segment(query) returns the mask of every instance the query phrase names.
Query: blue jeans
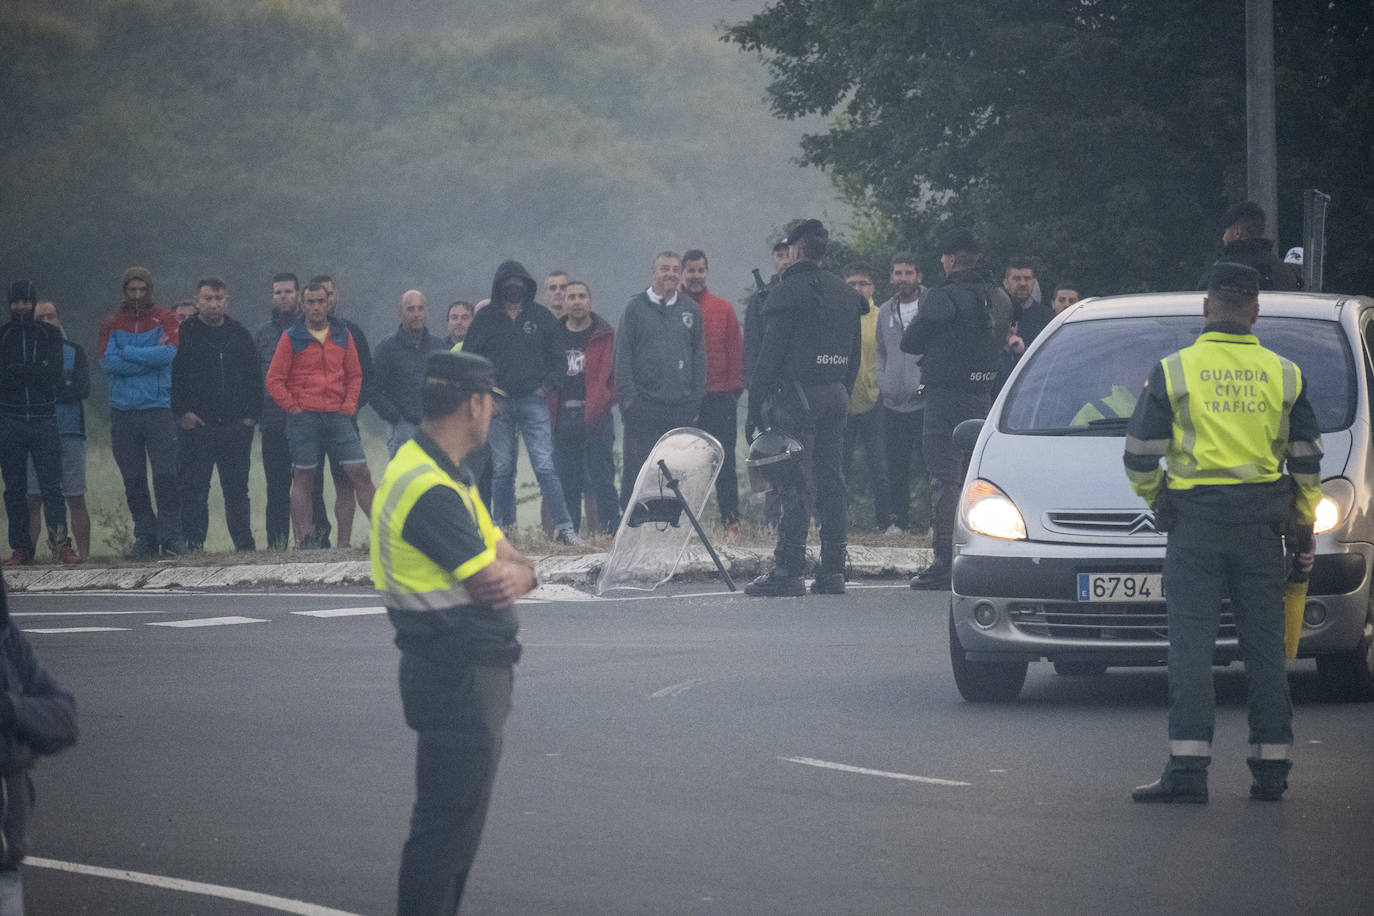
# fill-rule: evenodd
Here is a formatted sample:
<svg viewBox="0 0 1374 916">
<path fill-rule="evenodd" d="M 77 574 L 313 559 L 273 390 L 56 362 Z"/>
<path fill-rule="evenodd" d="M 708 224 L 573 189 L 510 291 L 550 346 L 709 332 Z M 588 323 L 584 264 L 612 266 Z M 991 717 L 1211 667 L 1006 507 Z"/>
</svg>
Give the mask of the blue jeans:
<svg viewBox="0 0 1374 916">
<path fill-rule="evenodd" d="M 561 483 L 554 464 L 551 424 L 547 406 L 541 395 L 531 394 L 519 398 L 498 397 L 496 411 L 491 423 L 488 439 L 492 453 L 492 473 L 493 521 L 500 528 L 514 528 L 516 521 L 515 478 L 519 442 L 518 435 L 523 438 L 543 499 L 550 505 L 555 529 L 560 531 L 573 529 Z"/>
<path fill-rule="evenodd" d="M 29 420 L 0 416 L 0 470 L 4 483 L 4 503 L 8 516 L 8 534 L 10 548 L 33 554 L 35 546 L 29 542 L 27 501 L 29 459 L 37 470 L 50 539 L 55 545 L 66 538 L 67 515 L 61 483 L 62 466 L 58 430 L 55 418 Z"/>
</svg>

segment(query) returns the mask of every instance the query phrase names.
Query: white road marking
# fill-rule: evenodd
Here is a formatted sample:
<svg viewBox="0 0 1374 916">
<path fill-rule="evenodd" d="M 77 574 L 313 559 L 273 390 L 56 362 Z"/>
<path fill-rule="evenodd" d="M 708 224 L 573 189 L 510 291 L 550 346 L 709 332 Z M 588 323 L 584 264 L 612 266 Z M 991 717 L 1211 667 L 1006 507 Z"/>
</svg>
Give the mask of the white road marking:
<svg viewBox="0 0 1374 916">
<path fill-rule="evenodd" d="M 379 606 L 352 607 L 290 612 L 295 615 L 323 618 L 330 618 L 386 614 L 386 608 Z"/>
<path fill-rule="evenodd" d="M 74 616 L 117 616 L 146 615 L 164 613 L 159 611 L 35 611 L 23 612 L 11 611 L 9 616 L 14 617 L 32 616 L 49 617 Z"/>
<path fill-rule="evenodd" d="M 296 914 L 300 916 L 358 916 L 349 912 L 271 895 L 223 886 L 155 875 L 120 869 L 113 869 L 29 856 L 23 862 L 30 867 L 45 868 L 100 878 L 123 881 L 250 904 L 281 912 Z"/>
<path fill-rule="evenodd" d="M 264 622 L 269 622 L 265 619 L 244 617 L 240 616 L 219 617 L 157 622 L 147 623 L 146 626 L 181 628 L 186 628 L 220 626 Z"/>
<path fill-rule="evenodd" d="M 928 784 L 958 787 L 965 787 L 973 785 L 968 782 L 921 776 L 910 774 L 872 769 L 805 757 L 778 757 L 782 761 L 861 775 L 876 776 L 893 779 Z"/>
<path fill-rule="evenodd" d="M 677 695 L 704 681 L 704 678 L 693 678 L 682 682 L 664 687 L 649 695 L 653 698 L 660 698 Z"/>
<path fill-rule="evenodd" d="M 128 631 L 129 628 L 121 627 L 69 627 L 65 628 L 22 628 L 23 632 L 28 633 L 49 634 L 72 633 L 109 632 Z"/>
</svg>

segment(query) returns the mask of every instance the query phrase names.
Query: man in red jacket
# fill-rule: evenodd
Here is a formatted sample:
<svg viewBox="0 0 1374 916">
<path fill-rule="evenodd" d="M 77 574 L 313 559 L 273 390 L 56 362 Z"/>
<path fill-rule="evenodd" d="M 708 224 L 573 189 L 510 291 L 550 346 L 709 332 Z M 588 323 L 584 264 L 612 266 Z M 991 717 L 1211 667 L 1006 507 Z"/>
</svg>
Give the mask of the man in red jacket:
<svg viewBox="0 0 1374 916">
<path fill-rule="evenodd" d="M 591 291 L 583 281 L 569 281 L 564 296 L 564 314 L 555 333 L 555 346 L 566 358 L 566 372 L 556 377 L 556 387 L 550 397 L 550 412 L 554 433 L 554 461 L 575 530 L 581 528 L 581 506 L 584 490 L 589 494 L 587 531 L 615 533 L 619 520 L 619 503 L 614 481 L 614 424 L 611 411 L 615 398 L 612 380 L 614 329 L 592 310 Z"/>
<path fill-rule="evenodd" d="M 706 392 L 701 405 L 699 420 L 700 427 L 716 438 L 724 448 L 724 462 L 716 480 L 717 503 L 728 542 L 740 538 L 738 487 L 735 456 L 738 420 L 737 403 L 744 388 L 743 371 L 743 338 L 740 323 L 730 302 L 709 292 L 707 288 L 708 260 L 703 250 L 691 249 L 683 255 L 683 289 L 700 307 L 705 343 L 707 369 Z"/>
<path fill-rule="evenodd" d="M 310 283 L 304 292 L 302 318 L 282 334 L 266 377 L 267 392 L 287 415 L 286 431 L 292 462 L 291 517 L 299 548 L 314 547 L 312 487 L 324 453 L 347 474 L 360 508 L 370 518 L 374 490 L 358 431 L 351 422 L 357 411 L 362 384 L 362 371 L 356 346 L 347 325 L 330 314 L 329 292 L 322 283 Z"/>
</svg>

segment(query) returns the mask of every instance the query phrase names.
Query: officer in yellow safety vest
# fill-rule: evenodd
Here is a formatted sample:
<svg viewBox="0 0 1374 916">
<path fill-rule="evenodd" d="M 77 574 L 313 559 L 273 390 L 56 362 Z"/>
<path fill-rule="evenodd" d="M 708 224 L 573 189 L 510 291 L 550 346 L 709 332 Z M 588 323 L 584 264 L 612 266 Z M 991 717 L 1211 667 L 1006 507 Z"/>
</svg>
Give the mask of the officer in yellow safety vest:
<svg viewBox="0 0 1374 916">
<path fill-rule="evenodd" d="M 1207 326 L 1193 345 L 1169 355 L 1156 365 L 1129 422 L 1124 461 L 1133 490 L 1151 504 L 1168 535 L 1164 571 L 1170 645 L 1168 654 L 1170 755 L 1160 780 L 1132 792 L 1135 802 L 1205 803 L 1215 710 L 1212 665 L 1223 597 L 1229 596 L 1249 685 L 1250 796 L 1277 801 L 1287 787 L 1292 711 L 1285 666 L 1284 637 L 1285 531 L 1299 566 L 1310 571 L 1314 557 L 1313 520 L 1320 495 L 1321 434 L 1297 365 L 1262 347 L 1251 331 L 1258 314 L 1258 272 L 1241 264 L 1217 263 L 1202 305 Z M 1168 474 L 1157 466 L 1163 457 Z"/>
<path fill-rule="evenodd" d="M 402 852 L 398 897 L 398 914 L 455 914 L 483 828 L 501 748 L 502 730 L 511 705 L 512 669 L 520 654 L 513 602 L 537 585 L 532 564 L 505 539 L 458 465 L 465 455 L 485 442 L 494 407 L 495 369 L 483 356 L 440 351 L 429 355 L 421 391 L 421 426 L 415 437 L 401 446 L 387 467 L 373 504 L 370 550 L 374 584 L 387 608 L 401 653 L 400 688 L 406 723 L 417 732 L 416 796 L 409 837 Z"/>
</svg>

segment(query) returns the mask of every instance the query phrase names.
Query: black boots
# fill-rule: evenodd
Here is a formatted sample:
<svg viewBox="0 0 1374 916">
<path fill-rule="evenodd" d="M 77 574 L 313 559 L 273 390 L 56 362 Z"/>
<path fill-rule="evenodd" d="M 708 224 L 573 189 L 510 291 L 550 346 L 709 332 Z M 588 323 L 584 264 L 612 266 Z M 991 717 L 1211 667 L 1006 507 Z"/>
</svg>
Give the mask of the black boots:
<svg viewBox="0 0 1374 916">
<path fill-rule="evenodd" d="M 1132 793 L 1132 801 L 1146 803 L 1181 803 L 1204 804 L 1208 802 L 1207 771 L 1211 757 L 1170 756 L 1161 778 L 1155 782 L 1135 789 Z"/>
<path fill-rule="evenodd" d="M 910 580 L 909 585 L 913 590 L 949 590 L 951 586 L 952 560 L 952 541 L 938 537 L 933 544 L 934 561 Z"/>
<path fill-rule="evenodd" d="M 1288 786 L 1286 778 L 1291 768 L 1291 761 L 1286 759 L 1278 760 L 1266 760 L 1251 757 L 1246 759 L 1253 777 L 1250 793 L 1251 798 L 1264 801 L 1279 801 Z"/>
<path fill-rule="evenodd" d="M 845 580 L 843 572 L 818 572 L 810 588 L 812 594 L 822 594 L 841 595 L 845 593 Z"/>
<path fill-rule="evenodd" d="M 765 575 L 761 575 L 745 586 L 744 591 L 746 595 L 758 597 L 800 597 L 805 595 L 805 584 L 800 574 L 785 568 L 777 567 Z"/>
</svg>

